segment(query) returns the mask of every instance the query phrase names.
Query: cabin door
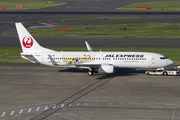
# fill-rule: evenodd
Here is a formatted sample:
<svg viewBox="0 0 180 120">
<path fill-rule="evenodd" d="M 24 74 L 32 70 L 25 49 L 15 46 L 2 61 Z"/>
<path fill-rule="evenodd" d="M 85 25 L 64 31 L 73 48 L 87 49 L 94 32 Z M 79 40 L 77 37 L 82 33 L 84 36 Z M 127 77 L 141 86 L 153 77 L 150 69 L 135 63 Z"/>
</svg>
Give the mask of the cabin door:
<svg viewBox="0 0 180 120">
<path fill-rule="evenodd" d="M 153 63 L 151 64 L 155 64 L 155 56 L 152 56 L 151 62 Z"/>
</svg>

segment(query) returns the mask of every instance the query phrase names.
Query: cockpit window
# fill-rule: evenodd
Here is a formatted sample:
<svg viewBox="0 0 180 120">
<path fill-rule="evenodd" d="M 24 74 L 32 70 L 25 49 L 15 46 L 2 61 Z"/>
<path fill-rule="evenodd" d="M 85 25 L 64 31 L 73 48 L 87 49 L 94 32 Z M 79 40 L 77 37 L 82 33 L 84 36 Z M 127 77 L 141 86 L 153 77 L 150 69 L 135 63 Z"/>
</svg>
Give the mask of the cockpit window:
<svg viewBox="0 0 180 120">
<path fill-rule="evenodd" d="M 165 55 L 164 57 L 160 57 L 160 59 L 165 60 L 163 59 L 167 59 L 167 58 Z"/>
</svg>

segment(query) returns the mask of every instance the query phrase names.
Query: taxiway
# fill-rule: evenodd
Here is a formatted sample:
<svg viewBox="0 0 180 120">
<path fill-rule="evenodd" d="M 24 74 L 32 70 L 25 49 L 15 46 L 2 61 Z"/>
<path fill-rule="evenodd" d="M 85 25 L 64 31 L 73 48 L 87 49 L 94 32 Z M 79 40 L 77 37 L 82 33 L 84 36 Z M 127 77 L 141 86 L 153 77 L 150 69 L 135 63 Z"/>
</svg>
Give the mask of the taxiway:
<svg viewBox="0 0 180 120">
<path fill-rule="evenodd" d="M 160 120 L 169 119 L 172 111 L 175 111 L 174 120 L 180 118 L 179 93 L 180 85 L 179 76 L 146 76 L 143 70 L 125 69 L 119 70 L 116 74 L 110 75 L 104 75 L 96 74 L 93 76 L 88 76 L 86 70 L 63 68 L 49 67 L 41 65 L 34 66 L 33 64 L 1 64 L 0 71 L 0 77 L 1 75 L 0 83 L 1 89 L 0 93 L 1 97 L 0 104 L 1 107 L 0 111 L 1 119 L 6 120 L 18 119 L 19 120 L 30 119 L 35 120 L 44 119 L 48 120 L 65 119 L 81 120 L 79 119 L 94 120 L 114 119 L 139 120 L 147 119 L 146 120 L 156 119 Z"/>
</svg>

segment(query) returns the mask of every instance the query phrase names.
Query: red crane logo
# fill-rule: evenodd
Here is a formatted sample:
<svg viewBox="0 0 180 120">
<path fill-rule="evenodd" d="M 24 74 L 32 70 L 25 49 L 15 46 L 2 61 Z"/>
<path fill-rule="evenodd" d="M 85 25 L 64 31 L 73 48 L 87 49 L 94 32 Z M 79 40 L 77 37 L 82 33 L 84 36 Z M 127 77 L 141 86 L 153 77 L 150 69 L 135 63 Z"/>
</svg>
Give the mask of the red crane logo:
<svg viewBox="0 0 180 120">
<path fill-rule="evenodd" d="M 29 36 L 25 36 L 27 37 L 24 37 L 22 42 L 24 47 L 27 48 L 31 48 L 33 45 L 33 39 Z"/>
</svg>

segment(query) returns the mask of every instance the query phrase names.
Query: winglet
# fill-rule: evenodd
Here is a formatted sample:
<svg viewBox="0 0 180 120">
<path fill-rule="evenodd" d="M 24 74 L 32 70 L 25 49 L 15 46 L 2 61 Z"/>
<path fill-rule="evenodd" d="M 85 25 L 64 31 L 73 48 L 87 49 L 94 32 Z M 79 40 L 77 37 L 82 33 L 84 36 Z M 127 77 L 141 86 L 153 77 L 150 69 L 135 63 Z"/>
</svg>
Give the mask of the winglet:
<svg viewBox="0 0 180 120">
<path fill-rule="evenodd" d="M 86 46 L 89 52 L 95 52 L 88 43 L 89 42 L 85 41 Z"/>
</svg>

